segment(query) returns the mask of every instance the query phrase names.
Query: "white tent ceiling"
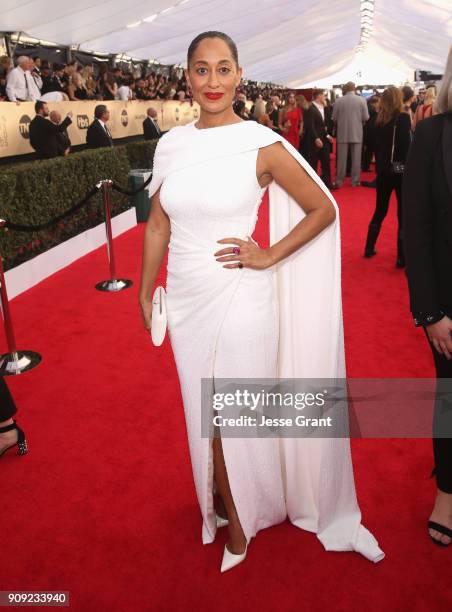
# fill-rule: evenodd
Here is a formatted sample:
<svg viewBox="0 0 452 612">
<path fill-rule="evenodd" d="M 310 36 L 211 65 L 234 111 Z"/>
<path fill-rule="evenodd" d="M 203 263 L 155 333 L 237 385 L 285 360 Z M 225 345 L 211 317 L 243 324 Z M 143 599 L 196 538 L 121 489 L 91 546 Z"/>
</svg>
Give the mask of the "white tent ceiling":
<svg viewBox="0 0 452 612">
<path fill-rule="evenodd" d="M 0 31 L 21 31 L 32 37 L 65 45 L 79 45 L 82 50 L 110 53 L 122 53 L 141 59 L 155 59 L 165 64 L 185 63 L 186 51 L 191 39 L 204 30 L 220 30 L 226 32 L 236 41 L 245 78 L 298 86 L 333 75 L 352 65 L 360 37 L 360 0 L 127 0 L 78 0 L 74 3 L 57 0 L 1 0 Z M 369 56 L 369 65 L 375 63 L 393 75 L 399 74 L 401 79 L 411 76 L 415 68 L 441 72 L 452 40 L 452 0 L 375 0 L 373 31 L 366 54 L 361 56 L 363 62 Z M 153 16 L 158 15 L 150 21 L 142 21 Z"/>
</svg>

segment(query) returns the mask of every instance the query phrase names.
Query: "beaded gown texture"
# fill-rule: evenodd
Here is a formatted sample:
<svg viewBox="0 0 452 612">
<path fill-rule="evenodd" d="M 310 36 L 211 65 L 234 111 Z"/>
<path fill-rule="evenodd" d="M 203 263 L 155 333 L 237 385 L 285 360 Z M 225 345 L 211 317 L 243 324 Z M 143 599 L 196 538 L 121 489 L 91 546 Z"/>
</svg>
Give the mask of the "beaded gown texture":
<svg viewBox="0 0 452 612">
<path fill-rule="evenodd" d="M 199 130 L 193 122 L 173 128 L 161 137 L 156 148 L 150 190 L 151 197 L 160 187 L 160 202 L 170 221 L 171 231 L 166 282 L 168 329 L 181 388 L 194 482 L 202 519 L 202 542 L 209 543 L 215 539 L 216 527 L 213 499 L 213 461 L 212 440 L 201 433 L 201 379 L 272 378 L 345 378 L 340 278 L 340 242 L 338 209 L 333 197 L 299 152 L 286 139 L 253 120 Z M 223 437 L 222 445 L 231 491 L 241 524 L 248 542 L 261 530 L 288 519 L 296 526 L 314 532 L 327 550 L 356 550 L 375 563 L 385 556 L 374 537 L 361 523 L 361 515 L 356 498 L 349 442 L 347 438 L 324 439 Z M 258 150 L 277 141 L 281 143 L 329 197 L 337 211 L 336 221 L 309 243 L 275 266 L 264 270 L 225 268 L 214 258 L 214 253 L 227 245 L 218 245 L 217 240 L 232 236 L 245 239 L 253 233 L 264 190 L 255 176 Z M 273 181 L 269 187 L 271 245 L 283 238 L 306 214 L 284 189 Z"/>
</svg>

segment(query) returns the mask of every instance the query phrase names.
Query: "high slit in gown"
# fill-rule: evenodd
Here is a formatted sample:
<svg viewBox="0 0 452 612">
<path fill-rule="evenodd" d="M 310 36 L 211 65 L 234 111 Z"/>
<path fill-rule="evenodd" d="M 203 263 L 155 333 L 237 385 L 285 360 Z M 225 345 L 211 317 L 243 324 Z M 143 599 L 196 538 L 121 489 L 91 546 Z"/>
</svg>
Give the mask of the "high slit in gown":
<svg viewBox="0 0 452 612">
<path fill-rule="evenodd" d="M 194 482 L 202 518 L 202 542 L 209 543 L 215 539 L 216 525 L 213 498 L 213 462 L 212 439 L 201 435 L 201 379 L 212 379 L 215 391 L 215 378 L 345 378 L 340 278 L 340 242 L 338 209 L 332 195 L 296 149 L 281 136 L 252 120 L 206 129 L 195 128 L 194 122 L 170 129 L 159 141 L 155 151 L 150 196 L 160 187 L 160 200 L 171 226 L 166 287 L 167 295 L 168 332 L 174 354 L 182 395 Z M 356 550 L 374 562 L 385 556 L 372 534 L 363 526 L 355 492 L 349 440 L 345 438 L 242 438 L 222 437 L 222 446 L 231 492 L 244 533 L 248 541 L 260 530 L 288 519 L 296 526 L 314 532 L 327 550 Z M 336 220 L 312 241 L 278 264 L 264 270 L 226 268 L 213 256 L 216 251 L 229 245 L 216 243 L 220 238 L 235 237 L 246 240 L 253 232 L 264 190 L 257 181 L 256 165 L 259 148 L 281 142 L 332 201 L 336 209 Z M 302 209 L 274 180 L 269 187 L 271 245 L 283 238 L 305 215 Z"/>
</svg>

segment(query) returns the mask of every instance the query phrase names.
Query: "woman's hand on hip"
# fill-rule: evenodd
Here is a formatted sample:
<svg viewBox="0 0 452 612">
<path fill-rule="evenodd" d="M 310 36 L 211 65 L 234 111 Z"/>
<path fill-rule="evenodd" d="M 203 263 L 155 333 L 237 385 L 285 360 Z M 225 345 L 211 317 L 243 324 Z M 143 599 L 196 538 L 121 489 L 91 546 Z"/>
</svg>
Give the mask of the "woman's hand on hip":
<svg viewBox="0 0 452 612">
<path fill-rule="evenodd" d="M 433 324 L 426 326 L 426 329 L 428 337 L 437 351 L 445 356 L 449 361 L 452 357 L 452 340 L 451 336 L 452 328 L 452 320 L 445 315 L 441 320 Z"/>
<path fill-rule="evenodd" d="M 230 244 L 234 245 L 220 250 L 214 253 L 217 262 L 224 263 L 223 268 L 240 268 L 244 267 L 254 269 L 265 269 L 271 266 L 274 262 L 270 253 L 270 249 L 264 249 L 259 247 L 255 241 L 248 237 L 247 241 L 234 237 L 218 240 L 217 242 L 223 244 Z M 225 263 L 226 262 L 235 262 L 233 263 Z"/>
</svg>

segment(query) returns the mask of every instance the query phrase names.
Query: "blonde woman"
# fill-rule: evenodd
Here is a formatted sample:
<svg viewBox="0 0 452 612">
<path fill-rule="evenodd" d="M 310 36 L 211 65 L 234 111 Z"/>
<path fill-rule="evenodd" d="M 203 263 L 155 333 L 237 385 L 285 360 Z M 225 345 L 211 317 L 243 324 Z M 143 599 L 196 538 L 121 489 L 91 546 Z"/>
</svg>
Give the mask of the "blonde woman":
<svg viewBox="0 0 452 612">
<path fill-rule="evenodd" d="M 433 115 L 433 105 L 436 99 L 436 87 L 430 85 L 426 91 L 423 104 L 419 105 L 416 109 L 413 120 L 412 125 L 413 132 L 415 129 L 417 124 L 422 120 Z"/>
<path fill-rule="evenodd" d="M 88 99 L 88 93 L 86 85 L 84 80 L 80 72 L 76 71 L 73 75 L 68 86 L 68 93 L 70 101 L 80 101 Z"/>
<path fill-rule="evenodd" d="M 290 92 L 287 97 L 285 104 L 281 110 L 280 117 L 280 125 L 279 125 L 281 132 L 286 139 L 298 150 L 300 143 L 300 138 L 303 120 L 303 113 L 301 108 L 297 103 L 294 92 Z"/>
<path fill-rule="evenodd" d="M 81 76 L 84 81 L 88 96 L 89 99 L 94 99 L 97 93 L 98 87 L 95 79 L 94 78 L 94 69 L 92 64 L 87 64 L 81 71 Z"/>
<path fill-rule="evenodd" d="M 257 120 L 259 124 L 263 125 L 273 130 L 275 129 L 275 127 L 271 118 L 271 114 L 273 110 L 273 103 L 269 100 L 265 105 L 265 111 L 261 114 Z"/>
<path fill-rule="evenodd" d="M 266 113 L 266 105 L 265 101 L 261 98 L 259 98 L 255 100 L 252 117 L 255 120 L 259 122 L 259 118 Z"/>
</svg>

